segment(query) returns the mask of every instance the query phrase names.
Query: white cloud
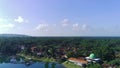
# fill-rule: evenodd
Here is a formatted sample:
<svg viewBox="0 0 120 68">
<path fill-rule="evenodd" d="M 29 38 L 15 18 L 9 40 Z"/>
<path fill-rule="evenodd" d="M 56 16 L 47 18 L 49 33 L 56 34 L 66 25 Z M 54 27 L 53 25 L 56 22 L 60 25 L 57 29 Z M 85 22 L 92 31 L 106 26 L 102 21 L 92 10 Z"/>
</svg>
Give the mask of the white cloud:
<svg viewBox="0 0 120 68">
<path fill-rule="evenodd" d="M 17 16 L 19 17 L 13 20 L 16 22 L 21 23 L 25 22 L 25 21 L 21 16 Z"/>
<path fill-rule="evenodd" d="M 0 29 L 3 29 L 0 31 L 3 31 L 7 29 L 8 30 L 11 28 L 15 27 L 15 25 L 11 23 L 7 23 L 9 20 L 10 19 L 0 18 Z"/>
<path fill-rule="evenodd" d="M 86 33 L 86 34 L 90 31 L 86 29 L 88 29 L 88 25 L 83 23 L 84 24 L 80 24 L 79 22 L 74 23 L 74 22 L 67 20 L 69 19 L 64 19 L 64 20 L 59 23 L 60 24 L 55 23 L 49 24 L 51 23 L 44 22 L 40 23 L 35 27 L 33 31 L 34 31 L 34 33 L 38 34 L 36 35 L 49 36 L 55 36 L 59 35 L 57 36 L 64 35 L 62 36 L 67 35 L 65 36 L 70 35 L 79 35 L 80 32 L 81 35 Z M 74 33 L 75 31 L 76 33 L 77 34 Z"/>
<path fill-rule="evenodd" d="M 76 24 L 73 24 L 72 27 L 73 30 L 77 30 L 77 32 L 80 28 L 80 26 L 77 22 Z"/>
<path fill-rule="evenodd" d="M 5 21 L 5 19 L 1 18 L 0 19 L 0 23 Z"/>
<path fill-rule="evenodd" d="M 69 20 L 68 19 L 64 19 L 62 22 L 62 25 L 63 27 L 68 26 L 69 22 Z"/>
<path fill-rule="evenodd" d="M 0 18 L 0 29 L 4 30 L 5 29 L 13 28 L 15 25 L 11 23 L 6 23 L 10 20 L 5 18 Z"/>
<path fill-rule="evenodd" d="M 84 30 L 85 30 L 89 27 L 85 24 L 84 24 L 81 26 L 83 31 Z"/>
<path fill-rule="evenodd" d="M 46 24 L 39 24 L 36 28 L 36 30 L 44 31 L 48 31 L 48 26 L 50 25 Z"/>
<path fill-rule="evenodd" d="M 72 29 L 77 31 L 81 30 L 82 31 L 86 31 L 88 27 L 86 24 L 83 24 L 81 25 L 77 23 L 72 25 Z"/>
<path fill-rule="evenodd" d="M 7 28 L 12 28 L 16 25 L 10 23 L 8 24 L 0 24 L 0 28 L 6 29 Z"/>
<path fill-rule="evenodd" d="M 0 23 L 3 23 L 8 22 L 8 19 L 2 18 L 0 18 Z"/>
</svg>

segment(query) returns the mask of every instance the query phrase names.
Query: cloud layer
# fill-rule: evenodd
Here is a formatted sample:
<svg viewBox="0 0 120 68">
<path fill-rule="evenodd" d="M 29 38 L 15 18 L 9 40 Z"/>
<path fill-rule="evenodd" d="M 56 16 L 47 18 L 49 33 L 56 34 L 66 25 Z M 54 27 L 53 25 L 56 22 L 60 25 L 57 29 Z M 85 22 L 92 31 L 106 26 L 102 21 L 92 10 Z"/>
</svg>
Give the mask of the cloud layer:
<svg viewBox="0 0 120 68">
<path fill-rule="evenodd" d="M 86 24 L 80 24 L 79 22 L 77 23 L 73 21 L 71 21 L 68 19 L 67 18 L 62 20 L 57 23 L 51 23 L 47 22 L 37 23 L 33 24 L 32 22 L 32 26 L 30 23 L 25 23 L 28 22 L 28 21 L 21 16 L 19 16 L 13 20 L 12 19 L 8 19 L 0 18 L 0 29 L 3 29 L 3 31 L 0 32 L 4 32 L 4 30 L 8 30 L 11 32 L 12 31 L 15 33 L 19 33 L 20 30 L 21 33 L 25 33 L 26 35 L 26 32 L 30 32 L 28 34 L 32 33 L 30 34 L 33 35 L 37 35 L 35 34 L 40 35 L 51 36 L 55 36 L 60 35 L 58 36 L 62 35 L 60 36 L 69 35 L 73 35 L 75 31 L 78 32 L 80 32 L 87 31 L 88 27 L 88 25 Z M 16 32 L 14 32 L 15 30 Z"/>
<path fill-rule="evenodd" d="M 69 20 L 68 19 L 64 19 L 61 23 L 62 26 L 64 27 L 69 25 Z"/>
<path fill-rule="evenodd" d="M 49 22 L 47 23 L 38 24 L 34 29 L 35 29 L 36 33 L 36 34 L 46 36 L 61 36 L 59 35 L 63 36 L 66 35 L 64 36 L 71 35 L 75 35 L 74 31 L 75 32 L 79 33 L 86 32 L 87 32 L 88 26 L 87 24 L 83 24 L 72 22 L 68 19 L 64 19 L 61 21 L 58 22 L 60 23 L 54 23 L 50 24 Z"/>
<path fill-rule="evenodd" d="M 3 29 L 8 28 L 12 28 L 16 25 L 10 23 L 8 24 L 0 24 L 0 28 L 5 28 Z"/>
<path fill-rule="evenodd" d="M 8 23 L 8 19 L 2 18 L 0 18 L 0 29 L 4 29 L 2 30 L 7 29 L 15 27 L 16 26 L 12 23 Z"/>
</svg>

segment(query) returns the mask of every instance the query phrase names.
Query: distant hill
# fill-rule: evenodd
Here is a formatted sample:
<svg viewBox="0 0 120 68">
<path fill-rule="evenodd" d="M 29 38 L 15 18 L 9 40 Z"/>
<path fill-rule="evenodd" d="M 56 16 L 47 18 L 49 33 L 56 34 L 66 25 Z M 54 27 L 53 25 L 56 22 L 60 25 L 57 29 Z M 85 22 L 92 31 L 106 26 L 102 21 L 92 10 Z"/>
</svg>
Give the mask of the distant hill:
<svg viewBox="0 0 120 68">
<path fill-rule="evenodd" d="M 27 35 L 17 34 L 0 34 L 0 37 L 31 37 Z"/>
</svg>

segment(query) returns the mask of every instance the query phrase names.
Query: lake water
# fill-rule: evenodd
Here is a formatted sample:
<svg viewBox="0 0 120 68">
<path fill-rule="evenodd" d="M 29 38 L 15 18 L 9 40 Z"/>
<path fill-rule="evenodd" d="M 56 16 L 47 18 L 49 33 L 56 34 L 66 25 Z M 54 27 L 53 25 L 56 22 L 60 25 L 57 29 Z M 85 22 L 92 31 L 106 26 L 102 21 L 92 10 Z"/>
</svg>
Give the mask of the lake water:
<svg viewBox="0 0 120 68">
<path fill-rule="evenodd" d="M 2 63 L 0 64 L 0 68 L 65 68 L 62 64 L 52 63 L 48 63 L 40 62 L 36 62 L 38 63 L 34 63 L 30 65 L 21 64 L 17 64 L 7 63 Z"/>
</svg>

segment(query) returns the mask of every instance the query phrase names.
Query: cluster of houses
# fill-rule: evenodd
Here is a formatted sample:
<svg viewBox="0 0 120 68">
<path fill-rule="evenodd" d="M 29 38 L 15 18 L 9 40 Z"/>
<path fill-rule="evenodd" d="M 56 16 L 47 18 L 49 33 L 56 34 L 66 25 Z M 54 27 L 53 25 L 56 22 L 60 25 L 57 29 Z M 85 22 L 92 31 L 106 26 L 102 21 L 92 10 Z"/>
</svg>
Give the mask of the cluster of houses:
<svg viewBox="0 0 120 68">
<path fill-rule="evenodd" d="M 9 62 L 15 64 L 26 64 L 24 65 L 29 66 L 33 64 L 35 62 L 31 61 L 33 60 L 25 61 L 25 59 L 21 58 L 20 57 L 18 61 L 17 58 L 17 56 L 11 56 Z"/>
<path fill-rule="evenodd" d="M 54 49 L 55 50 L 54 55 L 58 55 L 56 57 L 58 57 L 59 60 L 60 58 L 67 58 L 68 60 L 69 61 L 77 65 L 82 66 L 82 67 L 86 67 L 88 65 L 92 63 L 99 63 L 99 64 L 103 64 L 103 68 L 110 68 L 110 67 L 113 68 L 111 65 L 103 64 L 103 61 L 100 58 L 97 58 L 94 53 L 92 53 L 88 57 L 79 57 L 79 58 L 74 58 L 74 57 L 69 58 L 67 57 L 66 52 L 70 51 L 71 49 L 73 49 L 73 52 L 76 52 L 76 48 L 69 48 L 68 46 L 67 48 L 62 47 L 58 49 Z M 47 48 L 46 47 L 41 49 L 42 48 L 36 47 L 36 46 L 33 46 L 30 48 L 30 51 L 36 55 L 39 56 L 45 55 L 44 52 L 47 51 L 48 53 L 49 54 L 49 52 L 52 52 L 50 51 L 50 47 L 48 47 Z M 21 46 L 21 50 L 24 50 L 25 48 L 24 46 Z M 12 59 L 10 60 L 11 62 L 15 62 L 16 60 Z M 20 61 L 23 62 L 22 59 Z M 48 55 L 49 56 L 49 55 Z"/>
<path fill-rule="evenodd" d="M 100 58 L 96 58 L 95 56 L 96 55 L 92 53 L 87 57 L 73 58 L 73 57 L 68 59 L 68 61 L 80 66 L 81 66 L 85 68 L 87 67 L 87 65 L 91 64 L 98 63 L 102 65 L 102 68 L 117 68 L 115 66 L 108 64 L 103 64 L 103 62 Z"/>
<path fill-rule="evenodd" d="M 92 52 L 92 55 L 91 53 L 89 57 L 85 57 L 75 58 L 69 58 L 68 61 L 72 62 L 77 65 L 81 66 L 85 66 L 90 63 L 94 62 L 95 63 L 99 61 L 100 59 L 99 58 L 95 58 L 95 56 Z"/>
<path fill-rule="evenodd" d="M 48 56 L 46 57 L 52 56 L 53 57 L 54 55 L 54 58 L 61 58 L 66 57 L 65 53 L 65 49 L 63 48 L 54 49 L 51 47 L 45 47 L 41 48 L 34 46 L 30 48 L 30 49 L 32 53 L 32 54 L 36 55 L 40 57 L 43 56 Z"/>
</svg>

